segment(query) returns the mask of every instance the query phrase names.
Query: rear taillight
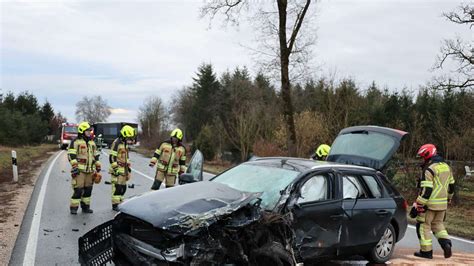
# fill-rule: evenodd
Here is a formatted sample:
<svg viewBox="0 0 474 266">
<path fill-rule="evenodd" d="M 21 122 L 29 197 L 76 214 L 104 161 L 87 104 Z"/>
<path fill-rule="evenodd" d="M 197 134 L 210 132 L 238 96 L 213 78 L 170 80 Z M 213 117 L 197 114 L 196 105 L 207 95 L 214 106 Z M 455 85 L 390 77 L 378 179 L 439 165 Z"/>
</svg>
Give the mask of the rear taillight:
<svg viewBox="0 0 474 266">
<path fill-rule="evenodd" d="M 407 210 L 408 208 L 408 204 L 407 200 L 404 200 L 402 204 L 403 208 L 403 209 Z"/>
</svg>

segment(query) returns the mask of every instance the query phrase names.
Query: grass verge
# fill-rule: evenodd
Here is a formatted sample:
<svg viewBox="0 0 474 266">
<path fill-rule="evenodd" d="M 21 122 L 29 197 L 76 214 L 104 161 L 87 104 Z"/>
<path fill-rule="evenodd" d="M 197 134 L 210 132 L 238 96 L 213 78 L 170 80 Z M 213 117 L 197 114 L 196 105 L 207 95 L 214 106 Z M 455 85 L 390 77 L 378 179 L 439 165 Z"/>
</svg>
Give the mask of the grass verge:
<svg viewBox="0 0 474 266">
<path fill-rule="evenodd" d="M 45 160 L 49 158 L 50 154 L 47 154 L 48 152 L 57 151 L 58 149 L 57 145 L 51 144 L 44 144 L 36 146 L 13 147 L 0 146 L 0 183 L 4 182 L 8 182 L 12 181 L 12 175 L 13 177 L 12 168 L 11 151 L 15 150 L 17 154 L 17 162 L 18 168 L 20 173 L 30 168 L 33 162 L 40 160 Z"/>
<path fill-rule="evenodd" d="M 38 175 L 42 168 L 42 164 L 47 161 L 54 152 L 58 151 L 57 145 L 49 144 L 44 145 L 19 147 L 12 148 L 10 147 L 0 146 L 0 202 L 2 202 L 2 208 L 0 208 L 0 261 L 5 261 L 7 265 L 14 246 L 20 226 L 22 222 L 24 213 L 26 209 Z M 17 157 L 19 176 L 19 182 L 16 183 L 12 182 L 11 150 L 13 149 L 17 152 Z"/>
</svg>

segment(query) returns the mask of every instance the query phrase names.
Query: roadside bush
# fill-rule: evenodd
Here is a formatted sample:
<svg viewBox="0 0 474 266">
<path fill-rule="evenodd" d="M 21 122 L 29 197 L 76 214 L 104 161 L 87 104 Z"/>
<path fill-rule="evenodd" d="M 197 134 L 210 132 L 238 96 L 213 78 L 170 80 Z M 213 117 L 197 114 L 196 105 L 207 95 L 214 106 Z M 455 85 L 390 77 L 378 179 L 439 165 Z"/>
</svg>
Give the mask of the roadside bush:
<svg viewBox="0 0 474 266">
<path fill-rule="evenodd" d="M 286 154 L 279 146 L 272 141 L 264 140 L 265 139 L 261 139 L 257 141 L 256 141 L 253 146 L 252 148 L 253 152 L 254 155 L 262 157 L 275 156 L 285 156 Z"/>
<path fill-rule="evenodd" d="M 2 121 L 2 127 L 0 127 L 0 144 L 5 145 L 13 146 L 37 144 L 41 143 L 45 138 L 48 133 L 49 122 L 54 114 L 51 106 L 47 101 L 43 106 L 43 108 L 40 107 L 35 96 L 27 92 L 23 92 L 15 96 L 12 92 L 8 92 L 4 97 L 0 97 L 0 121 Z"/>
<path fill-rule="evenodd" d="M 202 152 L 205 159 L 206 160 L 213 160 L 216 154 L 216 143 L 214 135 L 215 130 L 209 125 L 205 125 L 201 130 L 193 144 L 193 150 L 198 149 Z"/>
<path fill-rule="evenodd" d="M 323 115 L 316 112 L 308 111 L 304 111 L 295 115 L 295 123 L 297 139 L 296 148 L 298 157 L 309 157 L 320 144 L 325 143 L 331 144 L 332 142 L 329 129 Z M 287 143 L 287 133 L 285 121 L 281 117 L 278 128 L 275 133 L 275 140 L 279 147 L 282 147 L 283 150 L 288 150 Z"/>
<path fill-rule="evenodd" d="M 0 120 L 4 124 L 0 130 L 0 144 L 12 146 L 38 144 L 42 142 L 48 131 L 48 127 L 47 122 L 41 120 L 39 114 L 24 115 L 17 111 L 11 111 L 3 107 L 0 107 Z"/>
</svg>

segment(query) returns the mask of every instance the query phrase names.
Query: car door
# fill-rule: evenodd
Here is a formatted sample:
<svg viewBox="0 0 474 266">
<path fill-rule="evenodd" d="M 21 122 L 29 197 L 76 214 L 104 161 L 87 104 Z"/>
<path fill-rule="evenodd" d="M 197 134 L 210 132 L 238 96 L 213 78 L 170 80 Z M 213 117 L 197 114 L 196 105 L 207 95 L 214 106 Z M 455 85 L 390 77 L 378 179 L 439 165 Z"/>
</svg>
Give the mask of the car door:
<svg viewBox="0 0 474 266">
<path fill-rule="evenodd" d="M 335 193 L 335 188 L 337 183 L 336 176 L 337 174 L 333 172 L 320 172 L 309 175 L 299 182 L 292 197 L 295 203 L 292 210 L 294 218 L 294 227 L 296 238 L 296 246 L 300 256 L 304 259 L 309 259 L 324 256 L 331 256 L 336 254 L 339 246 L 340 238 L 340 233 L 343 219 L 342 200 Z"/>
<path fill-rule="evenodd" d="M 204 159 L 202 154 L 200 150 L 196 150 L 193 155 L 188 165 L 186 172 L 180 176 L 180 180 L 179 182 L 180 184 L 196 182 L 204 180 L 203 179 L 203 163 Z"/>
<path fill-rule="evenodd" d="M 341 245 L 343 249 L 349 247 L 351 248 L 343 251 L 351 253 L 358 253 L 358 248 L 363 249 L 378 242 L 382 236 L 396 209 L 396 205 L 393 199 L 389 197 L 384 197 L 384 191 L 381 185 L 374 176 L 376 172 L 352 171 L 342 171 L 342 178 L 343 207 L 349 219 L 343 220 L 343 228 L 341 238 Z"/>
</svg>

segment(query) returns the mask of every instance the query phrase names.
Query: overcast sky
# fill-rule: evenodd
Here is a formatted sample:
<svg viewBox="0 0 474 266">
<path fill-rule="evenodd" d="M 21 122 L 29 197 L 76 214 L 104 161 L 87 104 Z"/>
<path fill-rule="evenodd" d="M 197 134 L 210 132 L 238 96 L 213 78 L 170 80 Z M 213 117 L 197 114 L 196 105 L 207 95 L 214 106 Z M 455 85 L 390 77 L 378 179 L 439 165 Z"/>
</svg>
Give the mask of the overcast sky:
<svg viewBox="0 0 474 266">
<path fill-rule="evenodd" d="M 71 122 L 75 121 L 75 103 L 85 96 L 102 95 L 113 109 L 109 121 L 136 121 L 138 108 L 149 96 L 156 95 L 168 102 L 176 91 L 191 83 L 198 66 L 204 62 L 213 64 L 217 73 L 240 66 L 247 66 L 253 74 L 257 70 L 251 54 L 245 47 L 255 46 L 255 36 L 252 28 L 243 22 L 239 28 L 214 26 L 210 29 L 208 20 L 199 18 L 199 10 L 203 1 L 0 1 L 1 17 L 0 35 L 1 41 L 0 87 L 4 92 L 11 91 L 17 93 L 27 90 L 37 96 L 41 103 L 47 100 Z M 442 17 L 442 13 L 454 10 L 462 2 L 455 0 L 434 1 L 404 0 L 391 1 L 387 0 L 323 0 L 318 2 L 315 22 L 317 39 L 314 56 L 319 72 L 314 72 L 315 76 L 334 74 L 339 78 L 352 77 L 364 88 L 374 80 L 377 84 L 393 89 L 409 88 L 413 90 L 426 83 L 434 74 L 430 71 L 443 39 L 459 36 L 466 40 L 473 40 L 472 31 L 465 27 L 448 22 Z"/>
</svg>

